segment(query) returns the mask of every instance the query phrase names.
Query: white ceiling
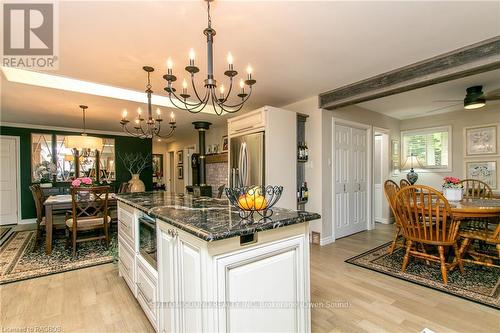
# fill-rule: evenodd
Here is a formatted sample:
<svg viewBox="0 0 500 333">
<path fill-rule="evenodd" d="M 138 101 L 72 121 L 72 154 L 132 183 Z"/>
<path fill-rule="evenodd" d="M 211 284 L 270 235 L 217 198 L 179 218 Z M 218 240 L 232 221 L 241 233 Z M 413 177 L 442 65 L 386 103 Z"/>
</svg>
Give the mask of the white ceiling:
<svg viewBox="0 0 500 333">
<path fill-rule="evenodd" d="M 257 82 L 253 96 L 247 106 L 247 110 L 267 105 L 280 106 L 390 70 L 495 36 L 500 35 L 500 1 L 480 2 L 407 2 L 261 1 L 218 1 L 214 2 L 212 12 L 213 26 L 217 31 L 215 38 L 215 67 L 218 78 L 226 67 L 225 60 L 227 51 L 231 51 L 235 59 L 235 68 L 243 73 L 248 61 L 252 64 Z M 165 71 L 165 60 L 170 55 L 174 62 L 174 71 L 181 80 L 189 49 L 193 47 L 197 53 L 197 63 L 200 67 L 199 80 L 203 79 L 206 41 L 202 31 L 206 25 L 205 2 L 201 1 L 129 1 L 121 2 L 69 1 L 59 2 L 60 28 L 60 67 L 54 74 L 141 91 L 145 90 L 145 76 L 141 66 L 150 65 L 156 68 L 153 78 L 153 90 L 159 94 L 165 85 L 161 76 Z M 31 86 L 7 82 L 2 76 L 2 121 L 71 127 L 80 127 L 81 120 L 77 105 L 89 104 L 88 121 L 89 127 L 101 130 L 119 131 L 118 123 L 122 109 L 136 110 L 137 103 Z M 224 117 L 208 115 L 191 115 L 176 111 L 181 130 L 194 120 L 208 120 L 215 123 L 225 121 Z"/>
<path fill-rule="evenodd" d="M 369 101 L 357 104 L 362 107 L 374 111 L 399 119 L 405 119 L 450 112 L 464 109 L 463 104 L 463 100 L 466 94 L 466 88 L 478 85 L 482 85 L 484 94 L 495 90 L 500 89 L 500 70 L 496 70 L 459 79 L 414 90 Z M 500 100 L 487 101 L 487 105 L 500 105 Z M 470 112 L 480 112 L 480 108 Z"/>
</svg>

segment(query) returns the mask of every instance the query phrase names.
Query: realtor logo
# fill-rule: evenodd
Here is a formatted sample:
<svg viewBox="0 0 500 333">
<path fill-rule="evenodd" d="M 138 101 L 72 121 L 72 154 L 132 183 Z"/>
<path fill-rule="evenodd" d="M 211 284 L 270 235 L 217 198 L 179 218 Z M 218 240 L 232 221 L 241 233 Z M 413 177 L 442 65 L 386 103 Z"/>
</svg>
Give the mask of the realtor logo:
<svg viewBox="0 0 500 333">
<path fill-rule="evenodd" d="M 55 69 L 55 63 L 57 59 L 56 53 L 57 49 L 55 3 L 26 3 L 3 3 L 3 54 L 2 65 L 12 67 L 25 67 L 51 69 Z"/>
</svg>

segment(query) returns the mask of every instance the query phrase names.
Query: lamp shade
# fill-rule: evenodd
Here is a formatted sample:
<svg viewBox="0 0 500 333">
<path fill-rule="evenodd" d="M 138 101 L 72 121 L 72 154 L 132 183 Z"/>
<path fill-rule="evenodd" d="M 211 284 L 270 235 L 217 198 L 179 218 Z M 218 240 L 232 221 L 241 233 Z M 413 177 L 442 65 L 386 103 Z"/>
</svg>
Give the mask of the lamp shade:
<svg viewBox="0 0 500 333">
<path fill-rule="evenodd" d="M 103 145 L 103 141 L 102 138 L 95 137 L 84 135 L 73 135 L 66 137 L 66 146 L 69 148 L 74 148 L 79 150 L 83 149 L 98 150 L 102 149 Z"/>
<path fill-rule="evenodd" d="M 416 155 L 412 154 L 409 156 L 408 156 L 404 164 L 403 165 L 403 169 L 408 169 L 413 168 L 416 166 L 422 167 L 422 165 Z"/>
</svg>

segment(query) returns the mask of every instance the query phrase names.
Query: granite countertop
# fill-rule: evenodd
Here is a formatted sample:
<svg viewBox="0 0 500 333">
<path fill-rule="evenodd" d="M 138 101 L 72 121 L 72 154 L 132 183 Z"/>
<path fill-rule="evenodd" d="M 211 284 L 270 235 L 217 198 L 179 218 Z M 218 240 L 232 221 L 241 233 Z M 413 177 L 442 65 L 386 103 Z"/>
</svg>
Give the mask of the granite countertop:
<svg viewBox="0 0 500 333">
<path fill-rule="evenodd" d="M 195 197 L 191 195 L 173 194 L 163 191 L 156 192 L 126 193 L 116 195 L 117 200 L 134 207 L 156 218 L 194 235 L 206 241 L 214 241 L 229 238 L 300 223 L 321 218 L 319 214 L 272 207 L 273 215 L 267 218 L 263 218 L 255 212 L 253 220 L 242 220 L 236 208 L 232 207 L 227 199 L 220 199 L 205 197 Z"/>
</svg>

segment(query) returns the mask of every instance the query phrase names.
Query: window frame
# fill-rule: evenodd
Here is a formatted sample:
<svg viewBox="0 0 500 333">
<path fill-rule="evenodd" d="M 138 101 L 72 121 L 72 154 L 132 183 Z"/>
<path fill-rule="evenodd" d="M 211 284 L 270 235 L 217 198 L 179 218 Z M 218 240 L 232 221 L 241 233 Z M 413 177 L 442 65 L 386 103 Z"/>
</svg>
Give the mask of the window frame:
<svg viewBox="0 0 500 333">
<path fill-rule="evenodd" d="M 430 134 L 438 132 L 448 132 L 448 166 L 438 167 L 439 166 L 431 167 L 427 166 L 415 168 L 413 168 L 421 172 L 428 173 L 435 172 L 433 173 L 444 172 L 452 172 L 452 164 L 453 158 L 452 154 L 453 150 L 452 143 L 453 143 L 452 136 L 452 125 L 444 125 L 446 126 L 429 127 L 416 129 L 406 130 L 402 130 L 400 133 L 400 159 L 401 171 L 409 171 L 409 167 L 404 169 L 401 167 L 404 165 L 406 157 L 405 153 L 406 149 L 405 140 L 404 141 L 405 136 L 416 135 L 423 135 Z"/>
</svg>

